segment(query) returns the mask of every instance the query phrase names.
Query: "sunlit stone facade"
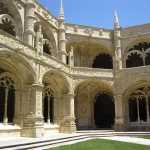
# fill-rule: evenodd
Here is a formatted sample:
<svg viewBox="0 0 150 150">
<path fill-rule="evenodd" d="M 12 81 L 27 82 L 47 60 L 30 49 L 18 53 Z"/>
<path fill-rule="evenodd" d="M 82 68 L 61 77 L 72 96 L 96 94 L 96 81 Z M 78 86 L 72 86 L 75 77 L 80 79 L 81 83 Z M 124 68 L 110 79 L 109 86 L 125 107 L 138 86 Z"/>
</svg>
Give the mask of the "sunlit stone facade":
<svg viewBox="0 0 150 150">
<path fill-rule="evenodd" d="M 114 15 L 114 29 L 108 29 L 91 27 L 66 23 L 64 19 L 64 14 L 63 5 L 61 4 L 60 14 L 57 18 L 50 13 L 36 1 L 32 0 L 1 0 L 0 3 L 0 136 L 15 136 L 38 137 L 49 135 L 53 132 L 72 133 L 77 130 L 88 129 L 113 129 L 117 131 L 127 131 L 132 130 L 136 131 L 143 130 L 150 130 L 150 50 L 150 24 L 140 25 L 132 27 L 124 28 L 120 26 L 117 14 Z"/>
</svg>

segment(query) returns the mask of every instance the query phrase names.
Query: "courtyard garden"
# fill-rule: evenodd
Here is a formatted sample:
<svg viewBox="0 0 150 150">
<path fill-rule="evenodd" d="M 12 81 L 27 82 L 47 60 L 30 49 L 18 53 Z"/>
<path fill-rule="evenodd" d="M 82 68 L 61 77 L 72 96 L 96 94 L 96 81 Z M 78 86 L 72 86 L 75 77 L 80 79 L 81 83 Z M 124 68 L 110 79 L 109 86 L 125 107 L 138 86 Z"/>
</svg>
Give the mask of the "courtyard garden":
<svg viewBox="0 0 150 150">
<path fill-rule="evenodd" d="M 147 146 L 135 144 L 128 143 L 115 141 L 110 140 L 94 139 L 96 140 L 92 140 L 88 141 L 75 144 L 63 146 L 55 148 L 49 149 L 50 150 L 150 150 L 150 146 Z"/>
</svg>

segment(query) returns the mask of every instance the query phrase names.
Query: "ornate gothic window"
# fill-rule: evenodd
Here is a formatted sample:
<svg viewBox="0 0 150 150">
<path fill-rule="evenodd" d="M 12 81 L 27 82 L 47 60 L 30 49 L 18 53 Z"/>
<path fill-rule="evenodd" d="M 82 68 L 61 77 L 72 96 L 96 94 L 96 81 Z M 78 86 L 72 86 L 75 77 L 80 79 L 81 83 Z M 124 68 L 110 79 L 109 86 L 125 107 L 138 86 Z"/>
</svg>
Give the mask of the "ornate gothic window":
<svg viewBox="0 0 150 150">
<path fill-rule="evenodd" d="M 45 87 L 43 95 L 43 110 L 44 122 L 46 123 L 50 123 L 48 124 L 53 123 L 54 123 L 54 94 L 52 90 L 50 89 L 52 88 L 46 87 Z"/>
<path fill-rule="evenodd" d="M 145 42 L 143 43 L 139 43 L 139 44 L 134 46 L 130 49 L 128 50 L 126 62 L 126 66 L 127 68 L 134 67 L 149 65 L 150 65 L 150 43 Z"/>
<path fill-rule="evenodd" d="M 93 63 L 93 68 L 99 68 L 108 69 L 112 69 L 113 68 L 113 64 L 112 57 L 110 55 L 106 54 L 101 54 L 97 56 L 96 57 Z"/>
<path fill-rule="evenodd" d="M 11 77 L 10 78 L 7 74 L 3 73 L 0 76 L 0 122 L 5 124 L 12 123 L 13 123 L 14 116 L 15 106 L 15 84 Z"/>
<path fill-rule="evenodd" d="M 150 120 L 150 86 L 145 86 L 141 88 L 139 88 L 130 95 L 128 103 L 129 107 L 129 118 L 130 122 L 139 122 L 137 123 L 145 122 L 149 122 Z"/>
</svg>

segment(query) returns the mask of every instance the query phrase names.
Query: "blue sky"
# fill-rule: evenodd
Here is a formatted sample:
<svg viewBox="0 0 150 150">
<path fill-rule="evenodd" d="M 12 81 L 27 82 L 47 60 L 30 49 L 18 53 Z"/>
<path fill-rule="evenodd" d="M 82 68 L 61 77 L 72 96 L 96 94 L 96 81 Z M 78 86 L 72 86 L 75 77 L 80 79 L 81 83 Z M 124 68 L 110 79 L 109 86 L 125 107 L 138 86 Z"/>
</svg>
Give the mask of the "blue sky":
<svg viewBox="0 0 150 150">
<path fill-rule="evenodd" d="M 108 28 L 112 28 L 113 26 L 113 14 L 114 10 L 117 10 L 119 15 L 121 26 L 124 27 L 141 24 L 150 23 L 150 0 L 63 0 L 64 2 L 65 14 L 65 18 L 66 22 L 77 24 L 89 25 L 99 27 Z M 58 16 L 60 3 L 60 0 L 39 0 L 53 15 Z"/>
</svg>

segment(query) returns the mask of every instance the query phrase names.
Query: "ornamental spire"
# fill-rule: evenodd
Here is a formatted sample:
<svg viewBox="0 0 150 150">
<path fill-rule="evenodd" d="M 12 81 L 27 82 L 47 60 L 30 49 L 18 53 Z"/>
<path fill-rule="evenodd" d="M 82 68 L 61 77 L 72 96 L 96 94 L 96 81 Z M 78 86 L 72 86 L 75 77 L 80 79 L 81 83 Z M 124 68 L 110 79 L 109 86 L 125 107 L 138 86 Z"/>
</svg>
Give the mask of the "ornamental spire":
<svg viewBox="0 0 150 150">
<path fill-rule="evenodd" d="M 61 0 L 60 7 L 60 11 L 59 18 L 60 20 L 64 20 L 64 13 L 63 0 Z"/>
<path fill-rule="evenodd" d="M 116 10 L 114 13 L 114 27 L 116 28 L 120 28 L 120 24 L 118 14 Z"/>
</svg>

